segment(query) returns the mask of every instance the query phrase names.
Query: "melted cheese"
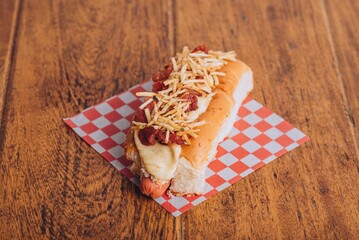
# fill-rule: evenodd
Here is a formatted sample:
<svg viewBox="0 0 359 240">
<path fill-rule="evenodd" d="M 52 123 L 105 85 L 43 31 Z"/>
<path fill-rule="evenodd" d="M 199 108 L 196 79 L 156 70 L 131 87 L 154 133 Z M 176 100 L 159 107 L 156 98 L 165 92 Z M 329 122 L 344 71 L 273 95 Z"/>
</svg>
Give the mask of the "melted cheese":
<svg viewBox="0 0 359 240">
<path fill-rule="evenodd" d="M 151 146 L 147 146 L 142 144 L 138 137 L 138 130 L 134 131 L 135 142 L 136 146 L 139 152 L 141 159 L 142 165 L 148 173 L 152 175 L 155 178 L 159 180 L 169 180 L 173 178 L 175 171 L 177 167 L 179 157 L 181 150 L 181 146 L 176 144 L 164 145 L 157 142 Z"/>
<path fill-rule="evenodd" d="M 195 110 L 190 113 L 188 120 L 192 121 L 197 119 L 198 118 L 200 114 L 204 113 L 206 111 L 209 104 L 212 99 L 213 98 L 203 97 L 198 97 L 198 109 Z"/>
<path fill-rule="evenodd" d="M 176 170 L 180 153 L 181 153 L 181 146 L 176 144 L 164 145 L 156 142 L 155 145 L 147 146 L 142 144 L 138 137 L 138 130 L 134 131 L 135 143 L 140 155 L 142 164 L 146 171 L 154 177 L 159 180 L 168 180 L 172 179 Z M 198 109 L 191 112 L 189 119 L 193 120 L 197 119 L 200 115 L 206 111 L 209 104 L 212 98 L 198 97 Z"/>
</svg>

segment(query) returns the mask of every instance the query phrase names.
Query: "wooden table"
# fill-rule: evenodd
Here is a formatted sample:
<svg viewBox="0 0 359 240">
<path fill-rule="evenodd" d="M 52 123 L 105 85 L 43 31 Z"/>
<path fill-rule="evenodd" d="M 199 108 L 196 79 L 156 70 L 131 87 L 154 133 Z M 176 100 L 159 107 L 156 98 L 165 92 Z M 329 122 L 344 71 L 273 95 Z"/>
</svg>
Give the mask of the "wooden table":
<svg viewBox="0 0 359 240">
<path fill-rule="evenodd" d="M 81 238 L 104 239 L 194 239 L 359 239 L 359 54 L 359 1 L 345 0 L 194 1 L 190 0 L 102 1 L 58 1 L 2 0 L 0 4 L 0 117 L 1 121 L 0 142 L 0 238 L 7 239 L 77 239 Z M 175 53 L 185 45 L 192 47 L 204 42 L 213 49 L 238 50 L 240 58 L 253 68 L 255 75 L 255 89 L 252 96 L 311 136 L 311 141 L 289 153 L 181 216 L 174 218 L 153 201 L 139 194 L 139 190 L 62 123 L 62 118 L 73 115 L 86 108 L 147 79 Z"/>
</svg>

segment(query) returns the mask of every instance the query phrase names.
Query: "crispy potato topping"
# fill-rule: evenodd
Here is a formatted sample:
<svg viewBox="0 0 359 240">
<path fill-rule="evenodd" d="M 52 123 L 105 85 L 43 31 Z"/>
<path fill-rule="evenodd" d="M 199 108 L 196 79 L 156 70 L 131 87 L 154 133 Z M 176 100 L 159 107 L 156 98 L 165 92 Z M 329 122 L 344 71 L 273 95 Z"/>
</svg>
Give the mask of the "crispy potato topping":
<svg viewBox="0 0 359 240">
<path fill-rule="evenodd" d="M 236 61 L 236 53 L 233 51 L 225 52 L 208 50 L 208 53 L 198 50 L 192 53 L 188 47 L 184 47 L 181 53 L 177 53 L 176 56 L 171 58 L 172 71 L 167 79 L 163 81 L 165 89 L 157 92 L 139 92 L 135 94 L 140 97 L 145 97 L 145 102 L 139 107 L 145 110 L 145 114 L 147 123 L 133 121 L 133 128 L 142 129 L 146 127 L 153 127 L 156 129 L 164 130 L 166 133 L 166 142 L 168 142 L 170 132 L 174 133 L 184 139 L 189 146 L 190 142 L 190 137 L 194 138 L 198 137 L 198 131 L 197 127 L 207 123 L 204 121 L 189 120 L 190 112 L 186 111 L 190 108 L 191 103 L 185 97 L 188 92 L 195 93 L 197 97 L 212 98 L 214 94 L 213 90 L 219 83 L 218 76 L 225 76 L 225 73 L 219 70 L 230 61 Z M 147 107 L 152 104 L 151 108 Z"/>
</svg>

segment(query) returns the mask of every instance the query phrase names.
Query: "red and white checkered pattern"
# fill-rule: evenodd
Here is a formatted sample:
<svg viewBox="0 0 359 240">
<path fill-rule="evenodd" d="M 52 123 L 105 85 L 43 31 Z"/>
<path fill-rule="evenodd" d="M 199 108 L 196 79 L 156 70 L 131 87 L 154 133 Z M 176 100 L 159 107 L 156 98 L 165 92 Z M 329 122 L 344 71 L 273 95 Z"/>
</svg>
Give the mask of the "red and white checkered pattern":
<svg viewBox="0 0 359 240">
<path fill-rule="evenodd" d="M 278 157 L 309 140 L 306 135 L 279 116 L 266 108 L 256 101 L 248 97 L 243 103 L 238 113 L 237 120 L 228 138 L 223 141 L 218 147 L 218 152 L 215 160 L 209 164 L 206 175 L 205 195 L 188 197 L 176 197 L 169 199 L 166 194 L 154 200 L 176 217 L 251 173 L 269 163 Z M 139 184 L 138 178 L 134 176 L 129 169 L 131 162 L 124 157 L 124 144 L 126 132 L 130 125 L 132 115 L 143 102 L 134 95 L 139 91 L 150 91 L 152 87 L 152 82 L 147 82 L 142 85 L 138 85 L 119 95 L 113 97 L 95 106 L 89 108 L 74 117 L 64 119 L 65 123 L 69 126 L 81 137 L 124 175 L 137 185 Z"/>
</svg>

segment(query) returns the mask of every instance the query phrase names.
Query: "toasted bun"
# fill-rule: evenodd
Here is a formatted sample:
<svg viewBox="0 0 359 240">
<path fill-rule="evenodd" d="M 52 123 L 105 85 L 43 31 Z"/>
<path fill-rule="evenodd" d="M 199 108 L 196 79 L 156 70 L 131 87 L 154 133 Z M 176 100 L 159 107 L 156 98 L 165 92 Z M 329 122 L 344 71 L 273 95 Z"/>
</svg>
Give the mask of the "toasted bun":
<svg viewBox="0 0 359 240">
<path fill-rule="evenodd" d="M 170 187 L 170 191 L 175 195 L 198 194 L 202 194 L 205 184 L 205 171 L 210 161 L 214 160 L 218 144 L 228 135 L 234 124 L 240 106 L 242 102 L 248 94 L 253 89 L 252 71 L 247 65 L 240 61 L 228 63 L 221 71 L 226 72 L 226 76 L 220 79 L 220 83 L 215 90 L 216 94 L 213 98 L 208 107 L 206 112 L 201 115 L 198 120 L 205 120 L 206 124 L 200 127 L 200 133 L 198 138 L 191 140 L 192 144 L 189 146 L 183 146 L 179 163 Z"/>
<path fill-rule="evenodd" d="M 219 77 L 220 84 L 216 86 L 215 90 L 216 94 L 213 98 L 208 107 L 206 112 L 205 112 L 199 116 L 198 121 L 206 120 L 206 124 L 199 127 L 200 132 L 199 136 L 191 141 L 191 145 L 187 146 L 186 145 L 182 146 L 181 156 L 185 157 L 192 165 L 196 169 L 201 169 L 204 163 L 209 160 L 208 158 L 212 148 L 218 146 L 213 144 L 219 142 L 215 139 L 224 134 L 220 134 L 223 126 L 233 111 L 238 112 L 238 109 L 234 109 L 236 102 L 241 101 L 235 93 L 240 84 L 241 76 L 246 72 L 250 71 L 249 67 L 239 60 L 235 62 L 231 62 L 224 66 L 221 70 L 227 74 L 223 77 Z M 250 91 L 253 88 L 248 86 Z M 224 139 L 220 139 L 221 142 Z"/>
<path fill-rule="evenodd" d="M 206 124 L 199 127 L 200 130 L 198 138 L 191 139 L 191 145 L 187 146 L 183 144 L 175 175 L 171 183 L 170 190 L 174 195 L 202 194 L 205 184 L 205 171 L 210 161 L 214 159 L 218 144 L 228 135 L 234 124 L 241 103 L 253 88 L 252 71 L 246 64 L 240 61 L 230 62 L 220 70 L 227 74 L 219 79 L 220 84 L 216 86 L 215 91 L 216 93 L 209 104 L 207 110 L 199 116 L 198 121 L 206 120 Z M 127 159 L 135 161 L 131 168 L 132 172 L 136 175 L 140 175 L 141 159 L 135 144 L 133 131 L 129 131 L 126 138 L 126 146 L 125 150 Z M 154 185 L 150 183 L 151 179 L 143 178 L 147 183 L 140 183 L 147 188 L 141 187 L 141 191 L 145 194 L 151 196 L 157 196 L 159 188 L 153 188 Z M 163 193 L 166 189 L 162 186 L 159 191 Z"/>
</svg>

